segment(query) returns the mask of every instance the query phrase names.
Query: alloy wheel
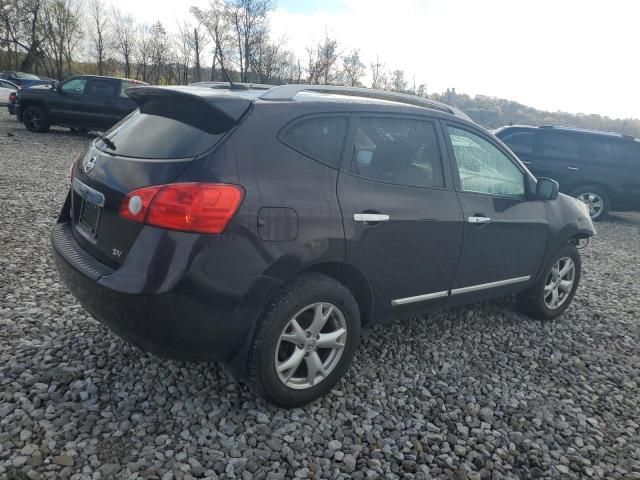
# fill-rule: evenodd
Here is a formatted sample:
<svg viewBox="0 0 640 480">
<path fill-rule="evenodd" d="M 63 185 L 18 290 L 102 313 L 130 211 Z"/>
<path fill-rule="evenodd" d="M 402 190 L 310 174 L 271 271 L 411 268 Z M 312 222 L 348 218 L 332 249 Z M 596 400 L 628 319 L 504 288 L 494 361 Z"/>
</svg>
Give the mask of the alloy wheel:
<svg viewBox="0 0 640 480">
<path fill-rule="evenodd" d="M 328 302 L 319 302 L 307 306 L 302 309 L 291 318 L 280 335 L 275 353 L 275 367 L 279 380 L 288 387 L 294 389 L 308 389 L 323 381 L 338 365 L 344 349 L 348 332 L 344 315 L 338 307 Z"/>
<path fill-rule="evenodd" d="M 604 209 L 604 202 L 602 198 L 598 194 L 590 192 L 586 192 L 579 194 L 576 198 L 586 204 L 589 210 L 590 217 L 594 219 L 600 216 Z"/>
<path fill-rule="evenodd" d="M 28 110 L 26 113 L 26 119 L 32 129 L 36 130 L 40 128 L 42 119 L 41 118 L 40 114 L 36 111 L 32 110 Z"/>
<path fill-rule="evenodd" d="M 569 257 L 561 257 L 554 265 L 548 275 L 544 289 L 544 301 L 547 308 L 554 310 L 558 309 L 566 302 L 570 295 L 575 281 L 575 265 L 573 260 Z"/>
</svg>

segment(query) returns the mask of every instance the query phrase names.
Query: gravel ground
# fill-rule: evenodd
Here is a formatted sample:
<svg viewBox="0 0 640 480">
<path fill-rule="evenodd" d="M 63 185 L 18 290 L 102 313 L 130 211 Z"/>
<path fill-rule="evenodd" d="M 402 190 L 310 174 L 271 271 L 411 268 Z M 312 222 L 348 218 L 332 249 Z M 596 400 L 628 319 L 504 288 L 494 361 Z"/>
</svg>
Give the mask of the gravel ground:
<svg viewBox="0 0 640 480">
<path fill-rule="evenodd" d="M 173 362 L 154 357 L 129 346 L 85 313 L 59 282 L 49 252 L 49 234 L 67 190 L 70 163 L 90 140 L 58 128 L 47 134 L 30 134 L 4 111 L 0 115 L 0 396 L 0 478 L 16 479 L 61 478 L 374 478 L 603 478 L 640 479 L 640 352 L 640 214 L 617 214 L 597 227 L 600 234 L 584 252 L 583 282 L 571 307 L 561 320 L 546 323 L 530 320 L 512 311 L 512 299 L 442 312 L 373 329 L 365 338 L 351 370 L 330 396 L 304 409 L 279 410 L 256 399 L 245 387 L 234 384 L 216 365 Z"/>
</svg>

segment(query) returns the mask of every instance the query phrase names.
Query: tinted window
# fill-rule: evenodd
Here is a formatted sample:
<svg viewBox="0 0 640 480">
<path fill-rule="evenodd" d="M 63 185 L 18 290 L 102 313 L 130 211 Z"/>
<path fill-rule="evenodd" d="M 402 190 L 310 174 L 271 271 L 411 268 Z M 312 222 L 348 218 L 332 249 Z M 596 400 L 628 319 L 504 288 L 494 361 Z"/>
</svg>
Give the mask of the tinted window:
<svg viewBox="0 0 640 480">
<path fill-rule="evenodd" d="M 93 79 L 89 81 L 85 94 L 93 96 L 110 97 L 115 96 L 117 87 L 119 82 L 108 80 L 99 80 Z"/>
<path fill-rule="evenodd" d="M 39 80 L 39 77 L 35 75 L 26 73 L 18 72 L 16 72 L 15 75 L 16 78 L 30 80 Z"/>
<path fill-rule="evenodd" d="M 0 80 L 0 87 L 4 88 L 13 89 L 15 90 L 16 88 L 14 85 L 8 82 Z"/>
<path fill-rule="evenodd" d="M 640 166 L 640 142 L 617 140 L 605 138 L 592 138 L 588 144 L 591 151 L 591 157 L 596 163 L 611 164 L 618 164 L 636 166 Z"/>
<path fill-rule="evenodd" d="M 532 154 L 535 137 L 535 133 L 528 131 L 516 131 L 514 132 L 505 134 L 501 139 L 512 151 L 518 155 L 523 154 L 528 155 Z"/>
<path fill-rule="evenodd" d="M 128 97 L 126 93 L 126 89 L 132 87 L 144 85 L 147 85 L 140 82 L 135 82 L 123 80 L 123 81 L 119 82 L 121 83 L 120 92 L 120 96 L 128 98 Z"/>
<path fill-rule="evenodd" d="M 347 126 L 347 117 L 323 117 L 309 118 L 298 122 L 288 127 L 280 136 L 280 140 L 293 149 L 327 165 L 337 168 L 339 164 Z"/>
<path fill-rule="evenodd" d="M 358 123 L 355 149 L 351 164 L 350 171 L 355 174 L 372 179 L 412 186 L 427 187 L 443 187 L 443 181 L 440 154 L 434 124 L 428 121 L 394 118 L 375 117 L 371 118 L 361 118 Z"/>
<path fill-rule="evenodd" d="M 186 100 L 178 102 L 161 99 L 153 99 L 144 103 L 141 107 L 113 127 L 106 135 L 115 145 L 115 150 L 109 148 L 100 140 L 96 145 L 103 151 L 129 157 L 153 159 L 172 159 L 192 157 L 203 153 L 215 145 L 225 133 L 220 133 L 220 119 L 216 117 L 215 112 L 198 102 Z"/>
<path fill-rule="evenodd" d="M 569 160 L 576 160 L 580 159 L 579 144 L 577 139 L 574 135 L 562 134 L 543 133 L 542 136 L 542 156 L 550 158 Z"/>
<path fill-rule="evenodd" d="M 514 196 L 524 196 L 524 175 L 509 158 L 495 146 L 483 138 L 468 131 L 451 127 L 447 127 L 450 137 L 459 173 L 461 190 L 469 192 Z"/>
<path fill-rule="evenodd" d="M 66 82 L 62 84 L 61 88 L 62 92 L 69 94 L 83 94 L 84 92 L 87 81 L 86 79 L 78 78 L 77 79 L 73 79 Z"/>
</svg>

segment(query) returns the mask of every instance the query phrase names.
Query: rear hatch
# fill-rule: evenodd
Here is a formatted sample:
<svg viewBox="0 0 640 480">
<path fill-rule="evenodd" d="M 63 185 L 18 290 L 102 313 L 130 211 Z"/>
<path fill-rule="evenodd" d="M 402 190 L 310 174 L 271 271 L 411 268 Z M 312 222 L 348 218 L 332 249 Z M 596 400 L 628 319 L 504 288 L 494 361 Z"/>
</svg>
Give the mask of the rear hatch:
<svg viewBox="0 0 640 480">
<path fill-rule="evenodd" d="M 105 134 L 103 139 L 96 139 L 86 153 L 77 161 L 72 174 L 71 211 L 74 237 L 91 255 L 115 269 L 123 262 L 143 225 L 120 217 L 119 210 L 124 197 L 132 191 L 144 187 L 173 183 L 192 162 L 207 155 L 244 116 L 250 109 L 253 100 L 228 92 L 186 88 L 135 87 L 127 90 L 127 94 L 138 103 L 139 109 L 130 114 Z"/>
</svg>

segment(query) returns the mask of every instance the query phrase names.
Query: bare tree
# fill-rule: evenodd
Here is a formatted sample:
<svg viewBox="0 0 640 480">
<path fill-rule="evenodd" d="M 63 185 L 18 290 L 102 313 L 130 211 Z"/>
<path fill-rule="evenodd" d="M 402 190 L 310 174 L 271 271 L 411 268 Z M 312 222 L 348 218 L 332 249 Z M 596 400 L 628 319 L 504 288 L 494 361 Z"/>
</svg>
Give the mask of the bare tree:
<svg viewBox="0 0 640 480">
<path fill-rule="evenodd" d="M 105 59 L 109 45 L 109 33 L 110 24 L 108 21 L 106 5 L 103 0 L 90 0 L 88 4 L 88 11 L 90 23 L 90 37 L 92 54 L 96 60 L 97 75 L 105 75 Z"/>
<path fill-rule="evenodd" d="M 329 84 L 333 83 L 337 76 L 336 66 L 339 56 L 337 40 L 329 37 L 328 33 L 325 30 L 325 37 L 322 42 L 317 43 L 314 47 L 307 47 L 308 62 L 307 60 L 308 80 L 308 84 L 318 83 Z"/>
<path fill-rule="evenodd" d="M 44 8 L 45 50 L 48 60 L 52 64 L 51 73 L 58 79 L 62 79 L 65 75 L 65 62 L 66 64 L 66 72 L 70 73 L 72 69 L 72 56 L 82 33 L 80 25 L 80 6 L 76 0 L 53 0 L 46 3 Z"/>
<path fill-rule="evenodd" d="M 226 9 L 232 25 L 237 46 L 237 61 L 239 69 L 241 82 L 245 82 L 249 81 L 249 70 L 254 48 L 260 40 L 266 33 L 268 29 L 267 15 L 274 7 L 273 0 L 226 0 Z"/>
<path fill-rule="evenodd" d="M 392 72 L 390 82 L 392 89 L 397 92 L 401 92 L 406 91 L 408 83 L 405 77 L 405 71 L 397 69 Z"/>
<path fill-rule="evenodd" d="M 385 89 L 388 81 L 388 77 L 385 71 L 385 64 L 381 62 L 377 55 L 375 62 L 370 64 L 371 71 L 372 75 L 372 89 Z"/>
<path fill-rule="evenodd" d="M 132 74 L 131 70 L 132 66 L 132 61 L 134 54 L 136 39 L 135 19 L 130 14 L 124 14 L 119 10 L 113 7 L 113 22 L 114 44 L 115 50 L 118 54 L 123 64 L 124 76 L 129 79 Z"/>
<path fill-rule="evenodd" d="M 188 84 L 189 80 L 189 71 L 194 50 L 194 43 L 192 33 L 192 27 L 186 20 L 182 25 L 178 24 L 179 35 L 176 40 L 178 68 L 178 84 Z"/>
<path fill-rule="evenodd" d="M 2 25 L 4 41 L 8 54 L 8 62 L 22 70 L 28 71 L 35 67 L 43 57 L 43 20 L 44 0 L 0 0 L 0 21 Z M 19 52 L 24 52 L 24 56 L 20 59 Z M 14 55 L 11 54 L 12 46 Z"/>
<path fill-rule="evenodd" d="M 209 42 L 203 31 L 204 27 L 200 24 L 199 24 L 192 28 L 192 32 L 191 40 L 193 47 L 194 73 L 194 81 L 202 81 L 201 69 L 202 71 L 202 60 L 203 52 L 207 47 Z"/>
<path fill-rule="evenodd" d="M 215 81 L 216 77 L 217 65 L 219 65 L 225 76 L 229 76 L 226 67 L 228 50 L 231 39 L 230 34 L 230 27 L 225 7 L 221 0 L 210 0 L 208 8 L 202 9 L 195 7 L 191 7 L 191 12 L 202 27 L 203 26 L 209 35 L 213 46 L 213 54 L 210 79 Z"/>
<path fill-rule="evenodd" d="M 150 34 L 150 45 L 152 72 L 153 76 L 152 78 L 155 84 L 160 84 L 161 77 L 163 77 L 166 73 L 167 62 L 171 55 L 170 42 L 168 34 L 163 24 L 159 20 L 151 27 Z"/>
<path fill-rule="evenodd" d="M 345 83 L 349 86 L 354 87 L 360 84 L 360 79 L 364 74 L 365 66 L 360 57 L 359 49 L 353 49 L 348 56 L 343 57 L 343 75 Z"/>
<path fill-rule="evenodd" d="M 146 82 L 149 80 L 149 65 L 151 61 L 152 51 L 152 42 L 150 28 L 148 25 L 139 25 L 138 32 L 139 30 L 137 45 L 136 44 L 135 55 L 137 65 L 136 74 L 136 78 Z"/>
</svg>

